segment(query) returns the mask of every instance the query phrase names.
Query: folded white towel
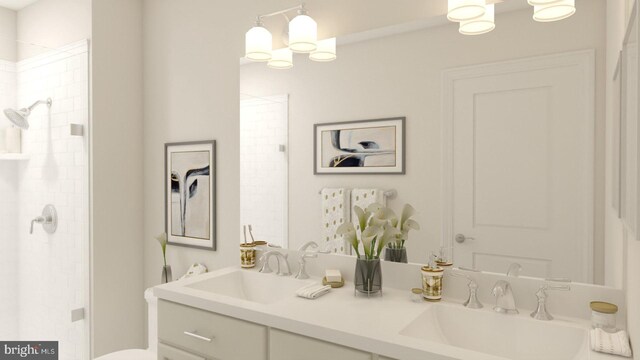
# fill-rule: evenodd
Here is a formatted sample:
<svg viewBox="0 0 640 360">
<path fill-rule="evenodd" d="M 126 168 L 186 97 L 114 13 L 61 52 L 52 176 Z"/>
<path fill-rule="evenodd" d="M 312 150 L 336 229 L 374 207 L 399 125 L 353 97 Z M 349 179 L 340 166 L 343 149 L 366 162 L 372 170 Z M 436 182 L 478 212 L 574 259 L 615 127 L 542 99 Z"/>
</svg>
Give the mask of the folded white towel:
<svg viewBox="0 0 640 360">
<path fill-rule="evenodd" d="M 609 333 L 599 328 L 590 330 L 590 337 L 591 349 L 594 351 L 628 357 L 632 357 L 632 352 L 630 347 L 628 334 L 623 330 L 613 333 Z"/>
<path fill-rule="evenodd" d="M 318 284 L 311 284 L 303 287 L 297 290 L 296 293 L 297 296 L 309 299 L 315 299 L 325 294 L 331 290 L 331 286 L 327 285 L 325 286 Z"/>
</svg>

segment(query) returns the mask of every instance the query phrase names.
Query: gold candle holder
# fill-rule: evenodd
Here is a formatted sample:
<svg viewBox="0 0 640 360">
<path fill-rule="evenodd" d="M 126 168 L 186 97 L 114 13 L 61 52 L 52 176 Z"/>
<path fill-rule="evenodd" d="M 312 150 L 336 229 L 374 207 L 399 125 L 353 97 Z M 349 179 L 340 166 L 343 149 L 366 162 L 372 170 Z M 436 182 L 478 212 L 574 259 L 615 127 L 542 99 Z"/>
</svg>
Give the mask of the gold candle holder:
<svg viewBox="0 0 640 360">
<path fill-rule="evenodd" d="M 255 267 L 256 263 L 256 251 L 254 243 L 244 243 L 240 245 L 240 260 L 242 268 L 251 268 Z"/>
</svg>

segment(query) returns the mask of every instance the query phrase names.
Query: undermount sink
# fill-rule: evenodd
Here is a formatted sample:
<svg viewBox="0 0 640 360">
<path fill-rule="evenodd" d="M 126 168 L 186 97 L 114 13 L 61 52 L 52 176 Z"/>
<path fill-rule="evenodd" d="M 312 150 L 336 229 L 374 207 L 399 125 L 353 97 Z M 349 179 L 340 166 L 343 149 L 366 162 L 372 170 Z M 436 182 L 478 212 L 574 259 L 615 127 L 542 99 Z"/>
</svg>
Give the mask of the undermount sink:
<svg viewBox="0 0 640 360">
<path fill-rule="evenodd" d="M 272 274 L 265 274 L 253 271 L 243 270 L 237 270 L 202 280 L 186 286 L 193 289 L 197 289 L 215 294 L 258 303 L 267 304 L 273 303 L 288 297 L 295 297 L 295 291 L 304 286 L 310 284 L 311 280 L 299 280 L 292 277 L 279 276 Z"/>
<path fill-rule="evenodd" d="M 507 315 L 494 313 L 490 308 L 478 310 L 468 309 L 456 304 L 434 304 L 400 332 L 401 335 L 442 343 L 503 358 L 520 360 L 539 359 L 553 360 L 588 359 L 589 355 L 587 348 L 588 330 L 584 328 L 567 324 L 560 324 L 556 321 L 541 321 L 532 319 L 525 315 Z"/>
</svg>

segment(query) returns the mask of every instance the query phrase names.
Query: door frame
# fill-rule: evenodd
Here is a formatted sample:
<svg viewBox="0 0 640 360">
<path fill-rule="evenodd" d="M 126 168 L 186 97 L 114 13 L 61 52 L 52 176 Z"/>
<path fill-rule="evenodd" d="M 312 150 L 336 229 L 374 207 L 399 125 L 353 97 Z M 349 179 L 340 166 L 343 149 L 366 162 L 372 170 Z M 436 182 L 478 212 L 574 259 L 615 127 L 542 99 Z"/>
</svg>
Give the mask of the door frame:
<svg viewBox="0 0 640 360">
<path fill-rule="evenodd" d="M 452 257 L 454 252 L 454 231 L 453 227 L 454 213 L 454 168 L 453 164 L 454 138 L 453 128 L 454 114 L 454 87 L 456 81 L 466 79 L 495 75 L 501 75 L 562 67 L 578 67 L 584 75 L 585 86 L 582 94 L 584 103 L 592 105 L 585 107 L 584 121 L 592 130 L 586 132 L 586 144 L 593 144 L 589 150 L 585 152 L 585 164 L 584 213 L 586 228 L 584 232 L 585 243 L 588 247 L 583 253 L 583 272 L 586 276 L 586 281 L 593 282 L 594 274 L 594 230 L 595 222 L 594 215 L 595 193 L 595 95 L 595 49 L 583 50 L 497 62 L 462 67 L 449 69 L 442 72 L 442 200 L 442 235 L 441 246 L 448 249 Z"/>
</svg>

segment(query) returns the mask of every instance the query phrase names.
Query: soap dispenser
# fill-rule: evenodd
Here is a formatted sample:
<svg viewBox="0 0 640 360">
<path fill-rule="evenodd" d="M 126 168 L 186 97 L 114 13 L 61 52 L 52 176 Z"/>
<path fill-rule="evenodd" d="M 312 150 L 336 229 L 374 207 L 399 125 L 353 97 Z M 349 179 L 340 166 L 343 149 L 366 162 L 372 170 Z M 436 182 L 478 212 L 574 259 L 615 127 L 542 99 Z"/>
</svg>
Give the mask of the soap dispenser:
<svg viewBox="0 0 640 360">
<path fill-rule="evenodd" d="M 429 301 L 440 301 L 442 297 L 443 276 L 444 272 L 442 267 L 438 266 L 437 262 L 438 258 L 435 254 L 431 254 L 428 265 L 421 268 L 422 278 L 423 297 Z"/>
</svg>

